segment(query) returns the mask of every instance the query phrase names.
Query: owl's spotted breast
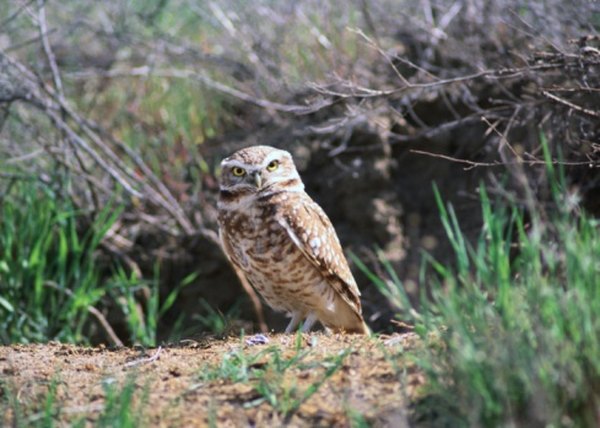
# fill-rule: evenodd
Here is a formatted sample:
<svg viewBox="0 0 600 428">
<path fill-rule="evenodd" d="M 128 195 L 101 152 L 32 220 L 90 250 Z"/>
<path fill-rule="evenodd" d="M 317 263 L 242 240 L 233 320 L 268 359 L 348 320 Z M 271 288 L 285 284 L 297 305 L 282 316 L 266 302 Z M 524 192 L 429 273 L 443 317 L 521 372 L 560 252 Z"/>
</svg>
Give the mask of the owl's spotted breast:
<svg viewBox="0 0 600 428">
<path fill-rule="evenodd" d="M 301 251 L 289 237 L 282 225 L 276 220 L 280 214 L 276 211 L 282 207 L 276 203 L 282 196 L 262 201 L 248 213 L 236 212 L 223 216 L 222 238 L 224 242 L 231 243 L 230 259 L 246 276 L 249 281 L 273 309 L 294 312 L 300 305 L 307 314 L 316 307 L 327 289 L 315 290 L 310 287 L 303 287 L 302 284 L 309 282 L 315 283 L 321 280 L 318 270 L 308 262 Z"/>
</svg>

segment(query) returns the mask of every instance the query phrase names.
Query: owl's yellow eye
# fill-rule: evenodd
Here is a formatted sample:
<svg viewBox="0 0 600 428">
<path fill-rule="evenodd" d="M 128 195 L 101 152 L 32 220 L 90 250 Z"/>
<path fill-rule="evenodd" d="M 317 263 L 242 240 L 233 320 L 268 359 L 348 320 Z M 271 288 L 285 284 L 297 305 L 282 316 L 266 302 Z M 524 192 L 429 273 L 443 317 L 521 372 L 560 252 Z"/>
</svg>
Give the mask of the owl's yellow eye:
<svg viewBox="0 0 600 428">
<path fill-rule="evenodd" d="M 234 176 L 239 177 L 243 176 L 247 173 L 246 172 L 243 168 L 239 167 L 235 167 L 231 169 Z"/>
<path fill-rule="evenodd" d="M 267 171 L 271 172 L 276 170 L 279 166 L 279 161 L 275 160 L 272 160 L 267 166 Z"/>
</svg>

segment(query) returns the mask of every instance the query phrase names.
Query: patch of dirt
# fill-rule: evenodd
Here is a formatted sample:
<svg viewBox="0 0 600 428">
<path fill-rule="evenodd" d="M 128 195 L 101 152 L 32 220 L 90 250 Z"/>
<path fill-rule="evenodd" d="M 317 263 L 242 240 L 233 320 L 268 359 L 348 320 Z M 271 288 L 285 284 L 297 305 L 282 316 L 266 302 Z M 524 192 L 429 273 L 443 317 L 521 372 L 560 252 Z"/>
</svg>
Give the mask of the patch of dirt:
<svg viewBox="0 0 600 428">
<path fill-rule="evenodd" d="M 0 422 L 5 426 L 13 425 L 17 416 L 24 422 L 32 422 L 42 417 L 47 396 L 52 384 L 56 385 L 54 404 L 59 411 L 55 413 L 56 422 L 62 425 L 84 420 L 88 423 L 96 422 L 104 410 L 107 397 L 105 385 L 110 382 L 119 393 L 129 378 L 135 382 L 135 408 L 141 408 L 144 422 L 152 426 L 279 426 L 349 426 L 352 421 L 361 420 L 371 424 L 400 427 L 409 425 L 410 406 L 418 396 L 424 381 L 423 376 L 404 354 L 419 347 L 420 341 L 412 333 L 379 338 L 313 333 L 300 336 L 279 334 L 266 336 L 269 343 L 250 346 L 244 338 L 215 339 L 145 350 L 132 348 L 110 349 L 102 347 L 92 348 L 61 344 L 35 345 L 16 345 L 0 347 L 0 410 L 4 410 Z"/>
</svg>

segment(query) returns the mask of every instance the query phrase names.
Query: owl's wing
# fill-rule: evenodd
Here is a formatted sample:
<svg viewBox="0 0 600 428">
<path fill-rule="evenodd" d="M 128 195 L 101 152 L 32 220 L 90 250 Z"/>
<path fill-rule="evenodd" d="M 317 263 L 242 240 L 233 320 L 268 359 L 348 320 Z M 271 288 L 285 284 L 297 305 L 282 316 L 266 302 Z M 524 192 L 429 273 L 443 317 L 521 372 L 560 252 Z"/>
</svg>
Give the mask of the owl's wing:
<svg viewBox="0 0 600 428">
<path fill-rule="evenodd" d="M 360 315 L 361 311 L 360 292 L 349 267 L 336 233 L 331 222 L 323 210 L 307 194 L 299 194 L 291 199 L 290 204 L 293 208 L 281 213 L 278 217 L 278 222 L 286 231 L 295 244 L 310 261 L 323 275 L 327 281 L 344 300 Z"/>
</svg>

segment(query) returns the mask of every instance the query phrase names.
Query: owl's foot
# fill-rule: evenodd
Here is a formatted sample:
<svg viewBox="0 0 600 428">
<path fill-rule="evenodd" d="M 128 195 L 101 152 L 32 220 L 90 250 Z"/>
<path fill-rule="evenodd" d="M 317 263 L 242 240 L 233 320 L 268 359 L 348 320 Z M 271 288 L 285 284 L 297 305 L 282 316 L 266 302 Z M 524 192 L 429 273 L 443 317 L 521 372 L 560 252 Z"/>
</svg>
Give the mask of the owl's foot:
<svg viewBox="0 0 600 428">
<path fill-rule="evenodd" d="M 303 315 L 301 312 L 294 312 L 290 321 L 290 322 L 286 328 L 285 331 L 286 334 L 292 333 L 297 327 L 302 319 Z"/>
<path fill-rule="evenodd" d="M 317 315 L 313 313 L 309 314 L 304 323 L 302 327 L 302 332 L 305 333 L 309 331 L 317 320 Z"/>
</svg>

